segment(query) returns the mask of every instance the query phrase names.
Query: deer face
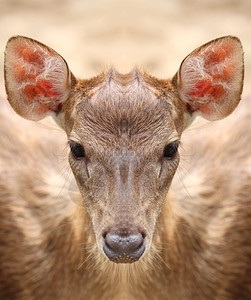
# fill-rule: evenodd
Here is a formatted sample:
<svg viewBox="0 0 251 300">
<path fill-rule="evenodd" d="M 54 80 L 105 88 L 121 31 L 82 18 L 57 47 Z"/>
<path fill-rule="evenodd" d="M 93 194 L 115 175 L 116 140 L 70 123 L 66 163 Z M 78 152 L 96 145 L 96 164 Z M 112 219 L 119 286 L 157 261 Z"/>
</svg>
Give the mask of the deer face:
<svg viewBox="0 0 251 300">
<path fill-rule="evenodd" d="M 64 126 L 68 128 L 67 133 L 71 150 L 69 157 L 71 167 L 92 220 L 97 241 L 99 248 L 114 262 L 135 262 L 150 247 L 156 221 L 162 205 L 179 162 L 178 146 L 181 132 L 182 116 L 177 114 L 177 109 L 171 100 L 173 96 L 170 88 L 168 100 L 161 96 L 160 89 L 156 90 L 148 86 L 139 72 L 136 70 L 126 76 L 122 76 L 114 71 L 110 71 L 94 89 L 86 93 L 83 85 L 81 97 L 75 99 L 73 108 L 65 115 Z"/>
<path fill-rule="evenodd" d="M 83 203 L 90 214 L 99 248 L 110 260 L 119 263 L 134 262 L 150 249 L 157 218 L 179 162 L 178 147 L 181 134 L 194 116 L 199 115 L 210 120 L 220 119 L 230 114 L 238 104 L 242 90 L 243 74 L 243 55 L 240 41 L 235 37 L 228 36 L 214 40 L 195 50 L 183 60 L 179 70 L 172 80 L 160 81 L 136 70 L 127 75 L 121 75 L 113 71 L 87 81 L 76 80 L 70 71 L 64 59 L 52 49 L 38 42 L 28 38 L 17 36 L 8 41 L 5 54 L 5 77 L 8 100 L 16 112 L 27 119 L 38 120 L 51 114 L 67 133 L 70 149 L 69 161 L 83 198 Z"/>
</svg>

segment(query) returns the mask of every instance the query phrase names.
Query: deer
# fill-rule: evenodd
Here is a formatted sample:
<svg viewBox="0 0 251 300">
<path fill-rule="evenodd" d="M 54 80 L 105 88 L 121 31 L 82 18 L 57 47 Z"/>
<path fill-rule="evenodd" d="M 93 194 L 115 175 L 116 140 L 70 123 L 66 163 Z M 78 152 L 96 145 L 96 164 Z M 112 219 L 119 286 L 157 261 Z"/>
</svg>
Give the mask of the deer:
<svg viewBox="0 0 251 300">
<path fill-rule="evenodd" d="M 32 133 L 32 125 L 26 126 L 26 121 L 9 118 L 3 109 L 1 113 L 0 224 L 0 299 L 127 300 L 251 299 L 251 250 L 250 227 L 251 222 L 250 203 L 251 186 L 250 153 L 250 112 L 245 101 L 240 101 L 243 87 L 244 67 L 242 43 L 236 36 L 224 36 L 211 41 L 194 50 L 182 62 L 177 73 L 170 79 L 158 79 L 137 68 L 124 75 L 112 68 L 90 79 L 79 79 L 74 76 L 64 58 L 45 44 L 24 36 L 14 36 L 9 39 L 6 46 L 4 70 L 7 98 L 14 111 L 23 118 L 35 121 L 51 116 L 66 134 L 69 166 L 74 178 L 75 190 L 70 200 L 66 192 L 55 191 L 56 156 L 51 153 L 64 146 L 57 144 L 56 135 L 50 131 L 46 136 L 41 128 Z M 183 136 L 183 131 L 201 119 L 218 122 L 193 129 Z M 63 186 L 70 179 L 59 175 L 57 184 Z"/>
</svg>

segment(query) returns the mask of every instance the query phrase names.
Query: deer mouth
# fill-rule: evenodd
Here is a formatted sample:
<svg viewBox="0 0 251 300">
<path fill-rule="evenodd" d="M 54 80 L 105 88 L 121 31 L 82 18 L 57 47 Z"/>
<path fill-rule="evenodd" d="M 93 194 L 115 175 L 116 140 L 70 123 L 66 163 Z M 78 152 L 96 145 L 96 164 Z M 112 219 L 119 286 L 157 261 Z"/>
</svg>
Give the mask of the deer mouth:
<svg viewBox="0 0 251 300">
<path fill-rule="evenodd" d="M 106 255 L 109 259 L 111 261 L 115 263 L 134 263 L 140 259 L 140 258 L 143 254 L 145 250 L 145 245 L 143 244 L 142 246 L 131 254 L 127 254 L 126 252 L 122 253 L 117 253 L 111 249 L 110 249 L 107 247 L 103 247 L 103 249 Z"/>
<path fill-rule="evenodd" d="M 133 263 L 137 261 L 138 261 L 138 259 L 134 257 L 125 255 L 121 256 L 123 255 L 119 255 L 119 256 L 114 257 L 116 258 L 112 258 L 109 260 L 115 263 Z"/>
</svg>

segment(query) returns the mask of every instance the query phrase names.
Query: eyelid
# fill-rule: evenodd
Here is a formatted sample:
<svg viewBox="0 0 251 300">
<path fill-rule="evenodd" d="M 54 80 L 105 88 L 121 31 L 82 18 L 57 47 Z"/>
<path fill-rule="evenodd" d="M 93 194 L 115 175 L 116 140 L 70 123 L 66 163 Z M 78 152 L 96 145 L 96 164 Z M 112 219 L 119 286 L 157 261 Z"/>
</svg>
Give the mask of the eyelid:
<svg viewBox="0 0 251 300">
<path fill-rule="evenodd" d="M 180 140 L 179 139 L 175 139 L 173 140 L 169 140 L 167 144 L 166 145 L 166 146 L 172 144 L 176 143 L 174 144 L 178 144 L 179 147 L 180 143 Z"/>
<path fill-rule="evenodd" d="M 81 141 L 80 141 L 76 139 L 71 138 L 68 140 L 68 144 L 73 143 L 74 143 L 82 145 Z"/>
<path fill-rule="evenodd" d="M 167 135 L 167 139 L 169 143 L 176 142 L 174 141 L 179 141 L 180 138 L 177 132 L 174 130 L 168 137 Z"/>
</svg>

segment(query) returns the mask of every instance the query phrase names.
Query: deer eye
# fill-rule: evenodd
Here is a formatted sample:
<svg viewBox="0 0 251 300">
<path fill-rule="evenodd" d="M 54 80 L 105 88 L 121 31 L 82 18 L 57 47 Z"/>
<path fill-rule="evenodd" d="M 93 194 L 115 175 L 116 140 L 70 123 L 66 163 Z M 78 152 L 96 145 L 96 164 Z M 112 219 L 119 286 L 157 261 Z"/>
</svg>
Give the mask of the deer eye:
<svg viewBox="0 0 251 300">
<path fill-rule="evenodd" d="M 70 142 L 70 147 L 71 151 L 75 158 L 81 158 L 85 157 L 85 152 L 83 146 L 81 144 L 73 142 Z"/>
<path fill-rule="evenodd" d="M 174 142 L 169 144 L 164 148 L 163 157 L 167 158 L 171 158 L 174 157 L 174 156 L 176 153 L 178 149 L 179 143 L 180 142 Z"/>
</svg>

